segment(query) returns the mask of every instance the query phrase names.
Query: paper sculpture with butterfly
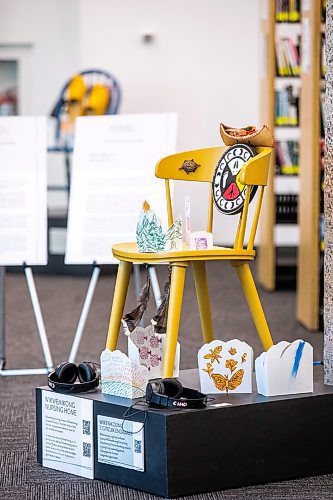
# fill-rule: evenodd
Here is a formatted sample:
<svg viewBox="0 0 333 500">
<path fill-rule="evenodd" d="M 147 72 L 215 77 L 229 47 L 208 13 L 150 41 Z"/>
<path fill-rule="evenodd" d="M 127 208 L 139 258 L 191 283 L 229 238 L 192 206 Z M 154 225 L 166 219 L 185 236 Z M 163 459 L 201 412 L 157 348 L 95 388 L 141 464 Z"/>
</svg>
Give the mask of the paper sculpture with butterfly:
<svg viewBox="0 0 333 500">
<path fill-rule="evenodd" d="M 216 340 L 204 345 L 198 352 L 198 360 L 200 383 L 202 392 L 208 394 L 231 393 L 252 393 L 252 380 L 253 350 L 248 344 L 237 339 L 234 339 L 227 342 Z"/>
</svg>

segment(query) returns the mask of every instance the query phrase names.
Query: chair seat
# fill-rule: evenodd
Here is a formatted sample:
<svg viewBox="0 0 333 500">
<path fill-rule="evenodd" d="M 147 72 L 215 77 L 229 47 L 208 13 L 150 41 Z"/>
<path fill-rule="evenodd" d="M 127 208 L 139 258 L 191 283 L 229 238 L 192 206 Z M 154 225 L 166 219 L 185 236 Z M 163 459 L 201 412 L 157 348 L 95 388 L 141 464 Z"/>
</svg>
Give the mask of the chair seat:
<svg viewBox="0 0 333 500">
<path fill-rule="evenodd" d="M 136 242 L 131 242 L 129 243 L 120 243 L 113 246 L 112 249 L 113 256 L 118 259 L 123 261 L 141 263 L 152 263 L 197 261 L 222 260 L 239 260 L 250 261 L 254 260 L 255 254 L 254 250 L 228 248 L 215 246 L 211 249 L 207 250 L 190 250 L 184 242 L 183 247 L 181 251 L 150 253 L 146 253 L 138 252 Z"/>
</svg>

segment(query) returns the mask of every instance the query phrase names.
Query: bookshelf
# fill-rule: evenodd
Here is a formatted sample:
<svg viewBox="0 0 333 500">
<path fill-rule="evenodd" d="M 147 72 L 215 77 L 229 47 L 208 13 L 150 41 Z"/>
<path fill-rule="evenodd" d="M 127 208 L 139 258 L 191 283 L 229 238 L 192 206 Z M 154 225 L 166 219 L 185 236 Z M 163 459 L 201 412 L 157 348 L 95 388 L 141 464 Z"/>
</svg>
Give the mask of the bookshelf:
<svg viewBox="0 0 333 500">
<path fill-rule="evenodd" d="M 300 182 L 300 188 L 302 195 L 299 205 L 300 237 L 300 246 L 298 256 L 297 296 L 297 318 L 307 329 L 316 330 L 322 325 L 322 321 L 323 279 L 323 199 L 322 195 L 323 179 L 323 164 L 322 160 L 324 128 L 322 124 L 321 107 L 325 83 L 323 71 L 325 61 L 322 56 L 325 31 L 324 16 L 324 2 L 316 1 L 304 2 L 302 15 L 303 21 L 303 53 L 302 74 L 301 111 L 301 131 L 300 154 L 301 161 Z"/>
<path fill-rule="evenodd" d="M 300 2 L 295 0 L 264 0 L 262 9 L 261 30 L 262 63 L 261 80 L 261 122 L 266 123 L 273 129 L 277 146 L 273 155 L 268 186 L 265 194 L 260 226 L 260 242 L 258 254 L 258 280 L 267 290 L 273 290 L 277 287 L 289 284 L 295 285 L 296 248 L 299 240 L 299 228 L 297 222 L 299 183 L 299 166 L 298 153 L 300 137 L 300 120 L 299 109 L 301 82 L 299 48 L 301 36 Z"/>
</svg>

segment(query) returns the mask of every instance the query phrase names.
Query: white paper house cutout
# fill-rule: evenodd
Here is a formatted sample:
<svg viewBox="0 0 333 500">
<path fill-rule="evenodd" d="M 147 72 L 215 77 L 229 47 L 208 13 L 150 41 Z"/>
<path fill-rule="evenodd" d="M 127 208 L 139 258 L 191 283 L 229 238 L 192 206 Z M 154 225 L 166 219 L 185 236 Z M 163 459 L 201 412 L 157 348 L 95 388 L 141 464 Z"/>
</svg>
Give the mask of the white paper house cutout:
<svg viewBox="0 0 333 500">
<path fill-rule="evenodd" d="M 252 393 L 252 380 L 253 350 L 248 344 L 237 339 L 234 339 L 227 342 L 216 340 L 206 344 L 198 351 L 198 362 L 201 392 L 207 394 L 236 393 Z"/>
<path fill-rule="evenodd" d="M 150 325 L 144 328 L 139 326 L 134 329 L 133 332 L 130 332 L 123 321 L 125 328 L 124 332 L 128 339 L 128 355 L 130 359 L 147 368 L 149 379 L 160 378 L 162 377 L 162 369 L 165 340 L 165 334 L 155 334 L 153 325 Z M 177 342 L 173 377 L 179 377 L 180 350 L 180 344 Z"/>
<path fill-rule="evenodd" d="M 291 343 L 284 341 L 272 346 L 267 352 L 263 352 L 255 361 L 255 367 L 258 393 L 267 396 L 272 396 L 303 393 L 313 392 L 313 349 L 310 344 L 299 339 Z"/>
<path fill-rule="evenodd" d="M 213 248 L 213 237 L 212 233 L 205 231 L 193 231 L 195 232 L 190 232 L 189 237 L 189 246 L 190 250 L 208 250 Z"/>
<path fill-rule="evenodd" d="M 105 349 L 101 355 L 101 387 L 103 393 L 116 396 L 132 399 L 143 397 L 145 394 L 146 387 L 148 382 L 148 369 L 135 361 L 129 359 L 125 354 L 118 350 L 112 351 Z"/>
</svg>

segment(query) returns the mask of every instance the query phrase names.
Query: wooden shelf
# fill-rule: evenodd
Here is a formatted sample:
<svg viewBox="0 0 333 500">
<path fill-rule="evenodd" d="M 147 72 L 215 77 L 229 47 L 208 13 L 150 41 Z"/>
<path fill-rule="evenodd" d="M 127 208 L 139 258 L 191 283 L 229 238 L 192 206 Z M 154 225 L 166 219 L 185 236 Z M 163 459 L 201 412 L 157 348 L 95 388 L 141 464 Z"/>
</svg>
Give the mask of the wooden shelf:
<svg viewBox="0 0 333 500">
<path fill-rule="evenodd" d="M 268 183 L 263 200 L 263 204 L 260 219 L 260 243 L 258 253 L 258 281 L 267 289 L 272 291 L 275 287 L 275 278 L 276 258 L 274 242 L 275 208 L 274 181 L 275 161 L 275 154 L 272 154 Z M 262 53 L 261 98 L 261 123 L 265 123 L 273 130 L 275 126 L 275 97 L 274 93 L 275 61 L 275 0 L 266 0 L 266 18 L 261 20 L 262 46 Z"/>
<path fill-rule="evenodd" d="M 266 124 L 273 130 L 276 140 L 299 140 L 300 134 L 300 127 L 282 126 L 275 126 L 275 91 L 290 85 L 299 90 L 302 82 L 300 76 L 282 76 L 276 75 L 275 53 L 275 42 L 276 36 L 285 36 L 301 34 L 302 22 L 275 22 L 275 0 L 265 0 L 265 10 L 266 18 L 261 20 L 262 46 L 263 59 L 261 62 L 263 70 L 261 80 L 261 122 Z M 276 269 L 276 247 L 281 246 L 291 247 L 298 244 L 299 238 L 299 227 L 295 224 L 276 224 L 275 207 L 275 193 L 288 193 L 297 194 L 299 189 L 299 179 L 294 177 L 287 180 L 288 176 L 278 176 L 286 177 L 286 181 L 290 183 L 289 187 L 279 178 L 276 183 L 275 170 L 275 155 L 272 155 L 272 162 L 270 170 L 268 186 L 265 192 L 263 207 L 260 222 L 260 242 L 258 252 L 258 281 L 268 290 L 274 290 L 277 282 Z M 286 191 L 282 190 L 286 187 Z"/>
<path fill-rule="evenodd" d="M 321 20 L 321 2 L 309 2 L 310 10 L 302 12 L 302 18 L 309 27 L 305 50 L 308 50 L 310 64 L 306 65 L 308 71 L 303 71 L 301 79 L 301 102 L 300 116 L 301 130 L 300 153 L 300 190 L 301 194 L 299 201 L 300 245 L 298 255 L 297 295 L 297 319 L 307 328 L 311 330 L 317 330 L 319 325 L 319 277 L 320 255 L 319 227 L 320 209 L 320 148 L 319 144 L 320 132 L 320 91 L 322 87 L 322 82 L 320 73 L 321 31 L 323 24 Z"/>
</svg>

